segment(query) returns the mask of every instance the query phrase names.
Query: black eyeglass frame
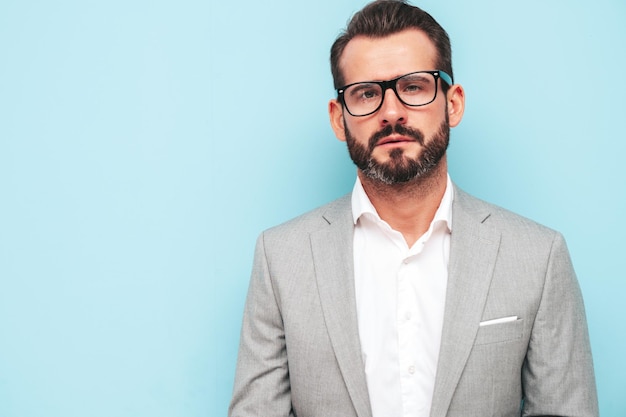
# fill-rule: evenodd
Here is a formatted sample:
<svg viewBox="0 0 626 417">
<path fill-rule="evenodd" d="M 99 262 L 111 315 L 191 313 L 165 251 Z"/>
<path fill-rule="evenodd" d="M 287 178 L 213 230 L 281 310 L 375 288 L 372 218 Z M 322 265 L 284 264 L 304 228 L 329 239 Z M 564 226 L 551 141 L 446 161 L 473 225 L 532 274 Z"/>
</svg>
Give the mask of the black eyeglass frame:
<svg viewBox="0 0 626 417">
<path fill-rule="evenodd" d="M 427 105 L 435 101 L 438 91 L 438 80 L 440 79 L 448 84 L 448 86 L 453 86 L 453 80 L 451 76 L 444 71 L 440 70 L 433 70 L 431 71 L 417 71 L 402 75 L 394 79 L 385 81 L 365 81 L 348 84 L 336 90 L 338 95 L 338 98 L 349 114 L 355 117 L 362 117 L 370 115 L 377 112 L 381 108 L 384 101 L 384 97 L 387 89 L 392 89 L 400 102 L 407 106 L 414 107 L 419 107 Z M 426 103 L 414 105 L 405 102 L 400 96 L 396 88 L 398 80 L 409 75 L 418 74 L 420 73 L 427 73 L 432 75 L 435 79 L 435 93 L 432 100 Z M 345 102 L 344 96 L 345 90 L 350 87 L 359 84 L 376 84 L 380 86 L 382 90 L 380 102 L 376 109 L 368 113 L 360 115 L 353 114 Z"/>
</svg>

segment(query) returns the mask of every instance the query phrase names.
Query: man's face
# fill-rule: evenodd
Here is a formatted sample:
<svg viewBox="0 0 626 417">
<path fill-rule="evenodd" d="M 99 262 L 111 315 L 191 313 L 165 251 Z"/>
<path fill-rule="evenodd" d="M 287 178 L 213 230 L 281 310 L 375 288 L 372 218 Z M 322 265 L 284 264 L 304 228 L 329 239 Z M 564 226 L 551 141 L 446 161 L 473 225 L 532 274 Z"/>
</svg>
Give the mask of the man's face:
<svg viewBox="0 0 626 417">
<path fill-rule="evenodd" d="M 435 101 L 425 106 L 411 107 L 402 104 L 390 88 L 385 93 L 382 107 L 373 114 L 361 117 L 352 116 L 335 101 L 330 104 L 331 121 L 338 138 L 347 142 L 350 155 L 356 165 L 365 175 L 388 184 L 402 183 L 417 178 L 427 176 L 445 155 L 449 139 L 449 124 L 446 94 L 441 93 L 440 83 Z M 356 37 L 349 42 L 339 60 L 346 84 L 358 82 L 389 80 L 408 73 L 424 70 L 435 70 L 437 54 L 435 47 L 423 32 L 411 29 L 382 38 Z"/>
</svg>

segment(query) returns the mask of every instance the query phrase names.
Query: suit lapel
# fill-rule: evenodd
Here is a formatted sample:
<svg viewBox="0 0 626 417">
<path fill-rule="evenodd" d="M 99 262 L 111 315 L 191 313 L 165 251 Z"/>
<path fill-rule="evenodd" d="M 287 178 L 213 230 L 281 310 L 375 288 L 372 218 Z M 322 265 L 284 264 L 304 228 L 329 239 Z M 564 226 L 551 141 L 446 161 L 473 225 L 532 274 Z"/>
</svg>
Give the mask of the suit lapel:
<svg viewBox="0 0 626 417">
<path fill-rule="evenodd" d="M 333 349 L 347 388 L 358 416 L 363 417 L 371 417 L 371 410 L 363 364 L 358 330 L 354 282 L 353 261 L 353 225 L 349 196 L 336 210 L 326 213 L 325 218 L 330 225 L 311 234 L 310 238 L 320 299 L 326 324 Z"/>
<path fill-rule="evenodd" d="M 486 300 L 492 276 L 500 240 L 500 233 L 483 223 L 489 216 L 489 212 L 472 208 L 472 198 L 455 187 L 455 193 L 452 217 L 453 221 L 446 302 L 440 352 L 431 412 L 431 417 L 445 417 L 453 395 L 473 345 Z"/>
</svg>

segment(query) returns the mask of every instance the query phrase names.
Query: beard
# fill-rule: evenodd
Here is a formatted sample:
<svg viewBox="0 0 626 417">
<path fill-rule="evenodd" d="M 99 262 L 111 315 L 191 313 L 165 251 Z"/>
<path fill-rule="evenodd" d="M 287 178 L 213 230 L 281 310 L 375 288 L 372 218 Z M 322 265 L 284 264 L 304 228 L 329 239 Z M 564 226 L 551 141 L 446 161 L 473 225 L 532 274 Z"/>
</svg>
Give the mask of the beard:
<svg viewBox="0 0 626 417">
<path fill-rule="evenodd" d="M 399 124 L 387 126 L 370 137 L 367 147 L 356 140 L 351 134 L 344 121 L 345 134 L 348 150 L 351 158 L 355 165 L 368 177 L 388 185 L 406 183 L 415 179 L 427 177 L 439 163 L 448 149 L 450 130 L 449 122 L 446 113 L 446 118 L 436 133 L 426 142 L 424 135 L 420 130 L 404 126 Z M 415 158 L 407 157 L 403 149 L 395 148 L 389 151 L 389 159 L 385 162 L 379 162 L 372 155 L 377 143 L 383 138 L 393 133 L 399 134 L 413 139 L 422 146 L 422 152 Z"/>
</svg>

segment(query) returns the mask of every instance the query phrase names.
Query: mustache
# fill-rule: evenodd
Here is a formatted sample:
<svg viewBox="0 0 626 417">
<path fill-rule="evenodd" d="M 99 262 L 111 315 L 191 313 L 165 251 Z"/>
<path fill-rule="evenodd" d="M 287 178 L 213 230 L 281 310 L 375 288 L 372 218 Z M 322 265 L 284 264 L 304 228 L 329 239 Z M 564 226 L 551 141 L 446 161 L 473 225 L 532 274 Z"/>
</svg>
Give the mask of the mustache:
<svg viewBox="0 0 626 417">
<path fill-rule="evenodd" d="M 374 149 L 379 141 L 384 138 L 394 133 L 404 136 L 410 137 L 423 146 L 424 144 L 424 134 L 420 130 L 398 124 L 393 125 L 388 125 L 379 131 L 373 134 L 370 138 L 368 143 L 370 152 Z"/>
</svg>

